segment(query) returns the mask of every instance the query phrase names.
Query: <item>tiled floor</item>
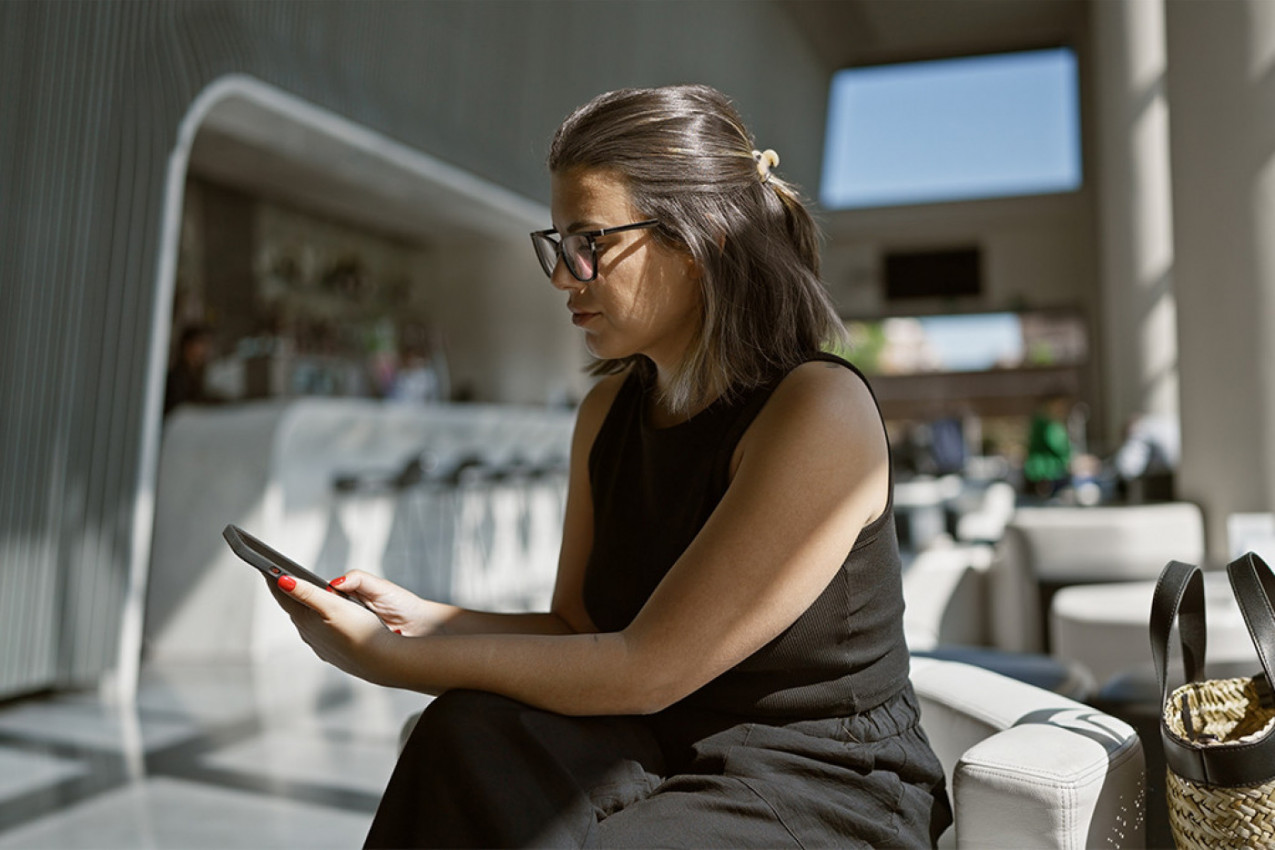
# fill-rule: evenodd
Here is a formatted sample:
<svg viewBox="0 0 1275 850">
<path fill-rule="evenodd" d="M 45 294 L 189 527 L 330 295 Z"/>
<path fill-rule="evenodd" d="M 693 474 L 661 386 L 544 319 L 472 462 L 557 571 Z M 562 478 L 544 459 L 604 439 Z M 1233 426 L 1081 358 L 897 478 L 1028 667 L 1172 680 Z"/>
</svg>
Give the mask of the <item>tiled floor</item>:
<svg viewBox="0 0 1275 850">
<path fill-rule="evenodd" d="M 127 709 L 90 693 L 76 693 L 0 704 L 0 848 L 107 849 L 344 848 L 360 846 L 395 759 L 398 735 L 404 719 L 426 703 L 426 696 L 368 686 L 300 654 L 259 666 L 221 664 L 145 670 L 136 706 Z"/>
</svg>

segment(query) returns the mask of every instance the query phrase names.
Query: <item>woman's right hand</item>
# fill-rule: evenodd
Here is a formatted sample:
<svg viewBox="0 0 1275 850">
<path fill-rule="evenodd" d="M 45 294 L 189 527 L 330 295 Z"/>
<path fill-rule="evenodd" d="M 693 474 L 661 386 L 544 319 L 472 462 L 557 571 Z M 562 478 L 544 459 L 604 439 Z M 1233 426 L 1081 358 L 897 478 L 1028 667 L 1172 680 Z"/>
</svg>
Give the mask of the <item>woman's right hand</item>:
<svg viewBox="0 0 1275 850">
<path fill-rule="evenodd" d="M 387 579 L 359 570 L 354 570 L 331 581 L 330 587 L 359 598 L 389 629 L 406 636 L 418 636 L 435 634 L 441 631 L 446 621 L 455 611 L 454 607 L 424 599 Z"/>
</svg>

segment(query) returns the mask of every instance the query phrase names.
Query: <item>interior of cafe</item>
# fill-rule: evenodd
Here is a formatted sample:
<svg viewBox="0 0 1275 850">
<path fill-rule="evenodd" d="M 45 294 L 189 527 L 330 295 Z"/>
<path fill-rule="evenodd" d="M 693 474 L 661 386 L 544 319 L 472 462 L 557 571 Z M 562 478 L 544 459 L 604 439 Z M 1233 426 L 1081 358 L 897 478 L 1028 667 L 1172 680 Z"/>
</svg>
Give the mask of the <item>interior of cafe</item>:
<svg viewBox="0 0 1275 850">
<path fill-rule="evenodd" d="M 397 755 L 404 723 L 428 698 L 354 681 L 310 656 L 267 592 L 221 537 L 237 524 L 323 577 L 362 569 L 457 606 L 505 611 L 546 611 L 554 592 L 576 408 L 593 383 L 587 349 L 528 246 L 527 232 L 550 226 L 547 143 L 571 107 L 606 89 L 696 80 L 722 88 L 811 201 L 823 231 L 822 277 L 847 333 L 829 347 L 868 375 L 890 437 L 895 524 L 903 557 L 904 626 L 925 727 L 955 792 L 956 822 L 939 846 L 1171 847 L 1148 616 L 1159 571 L 1174 560 L 1203 566 L 1210 669 L 1253 675 L 1259 660 L 1221 568 L 1244 551 L 1275 559 L 1275 392 L 1269 379 L 1275 256 L 1262 234 L 1275 213 L 1275 14 L 1267 0 L 793 0 L 618 3 L 557 0 L 34 4 L 0 0 L 0 104 L 15 104 L 0 140 L 7 199 L 0 207 L 1 328 L 0 565 L 14 592 L 0 594 L 0 847 L 342 846 L 361 841 Z"/>
</svg>

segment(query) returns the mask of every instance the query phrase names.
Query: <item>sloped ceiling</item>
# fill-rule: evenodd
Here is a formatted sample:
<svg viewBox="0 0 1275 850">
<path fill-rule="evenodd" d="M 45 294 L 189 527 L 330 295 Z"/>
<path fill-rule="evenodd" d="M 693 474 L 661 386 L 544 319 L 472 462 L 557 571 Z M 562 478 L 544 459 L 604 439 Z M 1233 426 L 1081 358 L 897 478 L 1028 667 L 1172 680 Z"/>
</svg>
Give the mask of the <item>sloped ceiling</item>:
<svg viewBox="0 0 1275 850">
<path fill-rule="evenodd" d="M 1089 0 L 777 0 L 804 33 L 814 51 L 830 71 L 849 66 L 935 58 L 1074 43 L 1085 36 Z"/>
</svg>

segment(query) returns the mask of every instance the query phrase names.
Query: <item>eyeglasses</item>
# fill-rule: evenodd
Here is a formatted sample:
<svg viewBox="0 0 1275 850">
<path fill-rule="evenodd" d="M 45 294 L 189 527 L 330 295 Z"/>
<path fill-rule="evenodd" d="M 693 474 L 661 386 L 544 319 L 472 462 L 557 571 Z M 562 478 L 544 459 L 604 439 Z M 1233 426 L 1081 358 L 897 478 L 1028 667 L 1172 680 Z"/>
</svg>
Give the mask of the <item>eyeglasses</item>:
<svg viewBox="0 0 1275 850">
<path fill-rule="evenodd" d="M 640 222 L 596 230 L 574 233 L 555 238 L 558 234 L 556 229 L 537 231 L 530 234 L 537 257 L 546 274 L 552 278 L 559 256 L 563 259 L 568 270 L 577 281 L 584 283 L 592 282 L 597 276 L 597 260 L 596 239 L 605 236 L 621 232 L 658 226 L 659 222 L 654 219 Z"/>
</svg>

